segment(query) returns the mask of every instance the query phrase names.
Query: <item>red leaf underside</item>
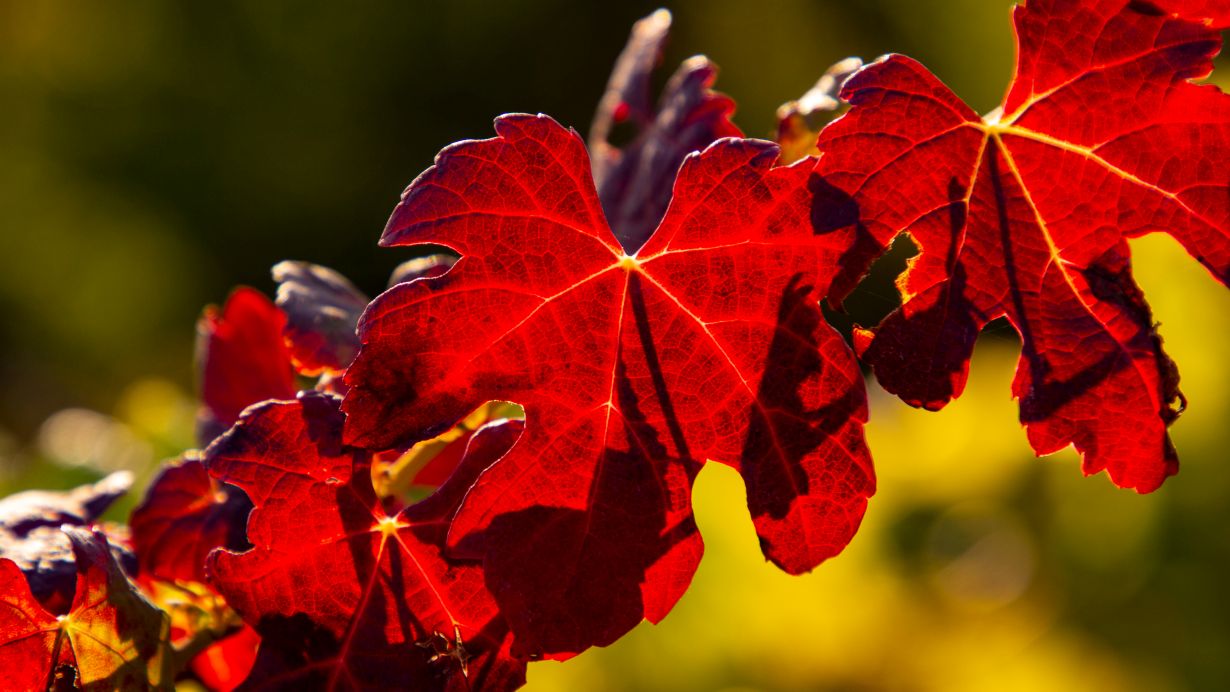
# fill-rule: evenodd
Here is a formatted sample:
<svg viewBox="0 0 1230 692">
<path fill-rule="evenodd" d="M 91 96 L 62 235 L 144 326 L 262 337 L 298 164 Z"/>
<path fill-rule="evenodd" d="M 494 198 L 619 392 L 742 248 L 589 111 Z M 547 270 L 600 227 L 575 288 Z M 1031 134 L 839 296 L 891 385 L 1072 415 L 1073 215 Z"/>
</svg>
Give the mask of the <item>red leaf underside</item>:
<svg viewBox="0 0 1230 692">
<path fill-rule="evenodd" d="M 304 262 L 284 261 L 272 267 L 273 280 L 278 283 L 276 305 L 286 317 L 283 334 L 297 371 L 308 376 L 340 374 L 348 367 L 359 347 L 355 329 L 358 319 L 368 300 L 347 278 L 329 268 Z"/>
<path fill-rule="evenodd" d="M 671 12 L 661 9 L 637 22 L 615 65 L 591 125 L 588 142 L 593 177 L 605 217 L 616 239 L 631 252 L 641 247 L 661 221 L 671 199 L 671 185 L 684 158 L 723 137 L 742 137 L 742 133 L 730 119 L 736 107 L 732 99 L 711 89 L 717 75 L 717 66 L 703 56 L 695 56 L 683 62 L 666 83 L 655 110 L 650 81 L 662 57 L 662 50 L 671 26 Z M 621 147 L 611 143 L 616 125 L 636 131 L 630 142 Z"/>
<path fill-rule="evenodd" d="M 128 492 L 134 477 L 129 471 L 118 471 L 96 482 L 65 491 L 25 491 L 0 499 L 0 555 L 12 561 L 25 575 L 30 590 L 43 607 L 55 614 L 66 614 L 71 607 L 78 580 L 78 565 L 71 541 L 62 526 L 93 526 L 110 505 Z M 121 540 L 111 546 L 113 555 L 126 566 L 135 567 L 135 559 L 120 535 Z"/>
</svg>

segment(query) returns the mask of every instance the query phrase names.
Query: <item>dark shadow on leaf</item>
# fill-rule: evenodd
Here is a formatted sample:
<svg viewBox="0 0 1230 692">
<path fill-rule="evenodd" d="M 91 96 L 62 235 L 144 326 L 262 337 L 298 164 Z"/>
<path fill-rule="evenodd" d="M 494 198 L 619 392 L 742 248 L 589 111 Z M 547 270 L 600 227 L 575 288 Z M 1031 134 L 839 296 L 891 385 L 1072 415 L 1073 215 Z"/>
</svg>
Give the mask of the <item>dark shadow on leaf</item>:
<svg viewBox="0 0 1230 692">
<path fill-rule="evenodd" d="M 245 683 L 245 688 L 275 687 L 279 682 L 286 683 L 286 677 L 293 677 L 307 689 L 323 688 L 329 676 L 328 669 L 312 668 L 336 655 L 340 644 L 327 630 L 316 625 L 306 614 L 298 613 L 291 616 L 267 615 L 255 627 L 262 637 L 252 671 Z"/>
<path fill-rule="evenodd" d="M 1128 4 L 1128 8 L 1133 11 L 1149 16 L 1157 17 L 1166 15 L 1166 13 L 1151 2 L 1147 0 L 1131 0 Z"/>
<path fill-rule="evenodd" d="M 590 645 L 606 646 L 638 624 L 650 606 L 642 590 L 648 571 L 678 544 L 698 538 L 692 514 L 670 526 L 667 515 L 681 498 L 672 496 L 663 479 L 670 476 L 690 487 L 700 465 L 687 455 L 687 446 L 663 379 L 640 288 L 634 274 L 629 293 L 649 371 L 674 446 L 685 453 L 673 457 L 646 416 L 628 374 L 622 350 L 617 360 L 616 387 L 618 410 L 611 411 L 611 426 L 622 424 L 624 441 L 619 447 L 608 446 L 598 462 L 590 485 L 587 511 L 543 505 L 499 515 L 481 535 L 468 537 L 459 548 L 460 552 L 473 554 L 476 543 L 486 547 L 486 582 L 516 633 L 515 653 L 532 657 L 575 652 Z M 490 550 L 491 546 L 518 546 L 515 550 Z"/>
<path fill-rule="evenodd" d="M 469 657 L 465 689 L 478 691 L 490 689 L 497 690 L 511 690 L 519 688 L 525 684 L 526 670 L 526 662 L 499 655 L 502 643 L 508 635 L 508 626 L 502 618 L 494 618 L 479 633 L 463 644 Z M 455 674 L 455 668 L 458 664 L 453 660 L 441 660 L 440 664 L 448 674 Z"/>
<path fill-rule="evenodd" d="M 807 384 L 799 378 L 801 373 L 820 373 L 831 370 L 822 357 L 822 334 L 828 330 L 813 294 L 813 287 L 802 283 L 802 275 L 794 275 L 784 290 L 780 301 L 774 334 L 767 353 L 765 368 L 757 394 L 760 405 L 754 409 L 741 457 L 741 468 L 747 487 L 748 503 L 753 517 L 768 516 L 779 519 L 785 517 L 798 497 L 812 493 L 811 480 L 800 461 L 839 435 L 839 431 L 865 408 L 865 395 L 862 386 L 848 386 L 830 401 L 809 408 L 800 389 Z"/>
<path fill-rule="evenodd" d="M 694 461 L 672 402 L 662 370 L 644 299 L 643 285 L 639 275 L 634 273 L 629 277 L 628 292 L 641 346 L 653 384 L 655 394 L 673 443 L 681 458 Z M 665 458 L 667 453 L 652 426 L 646 423 L 635 394 L 626 376 L 626 369 L 621 359 L 618 376 L 619 402 L 629 429 L 629 444 L 635 438 L 641 441 L 647 456 L 656 459 Z"/>
<path fill-rule="evenodd" d="M 980 329 L 993 315 L 984 314 L 966 299 L 967 274 L 959 256 L 960 245 L 956 240 L 964 235 L 968 216 L 967 191 L 955 177 L 949 180 L 947 209 L 951 237 L 945 262 L 948 279 L 914 296 L 911 300 L 912 313 L 907 316 L 904 308 L 894 311 L 881 324 L 864 357 L 873 364 L 877 379 L 885 389 L 899 396 L 909 404 L 932 410 L 940 409 L 953 397 L 967 367 Z"/>
<path fill-rule="evenodd" d="M 48 692 L 75 692 L 80 689 L 79 682 L 79 674 L 75 666 L 67 663 L 63 663 L 54 667 L 50 675 L 50 678 L 47 686 Z"/>
<path fill-rule="evenodd" d="M 807 182 L 811 198 L 811 224 L 816 235 L 827 235 L 843 231 L 852 234 L 840 259 L 836 270 L 825 292 L 826 302 L 835 308 L 840 308 L 841 304 L 867 273 L 873 261 L 886 250 L 885 246 L 875 239 L 861 220 L 859 206 L 853 197 L 829 182 L 822 176 L 814 173 Z"/>
<path fill-rule="evenodd" d="M 1008 210 L 1008 202 L 1000 174 L 998 156 L 990 155 L 988 159 L 992 184 L 995 192 L 1001 243 L 1003 248 L 1006 274 L 1012 306 L 1010 317 L 1022 339 L 1022 356 L 1028 364 L 1030 379 L 1029 392 L 1020 400 L 1020 421 L 1025 424 L 1047 420 L 1065 405 L 1097 387 L 1115 373 L 1132 365 L 1130 358 L 1122 349 L 1114 347 L 1073 376 L 1061 381 L 1051 376 L 1052 369 L 1032 328 L 1032 319 L 1018 275 L 1018 267 Z M 1124 288 L 1123 278 L 1131 283 L 1125 262 L 1121 272 L 1108 274 L 1095 263 L 1085 272 L 1096 297 L 1107 300 L 1112 284 L 1118 291 Z M 1151 330 L 1151 317 L 1137 287 L 1131 285 L 1140 300 L 1129 309 L 1140 328 Z M 1105 330 L 1090 315 L 1086 327 L 1090 333 Z M 1128 308 L 1121 297 L 1115 301 Z"/>
</svg>

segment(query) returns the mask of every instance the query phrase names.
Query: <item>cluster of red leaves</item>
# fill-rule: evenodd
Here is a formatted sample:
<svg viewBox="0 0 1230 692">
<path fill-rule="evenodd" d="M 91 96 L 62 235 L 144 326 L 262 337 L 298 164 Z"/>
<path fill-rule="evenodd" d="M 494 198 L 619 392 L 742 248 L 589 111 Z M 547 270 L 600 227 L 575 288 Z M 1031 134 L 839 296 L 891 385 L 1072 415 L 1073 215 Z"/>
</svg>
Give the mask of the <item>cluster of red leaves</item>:
<svg viewBox="0 0 1230 692">
<path fill-rule="evenodd" d="M 25 575 L 15 562 L 0 558 L 0 648 L 7 690 L 71 689 L 98 690 L 171 688 L 171 659 L 168 651 L 169 619 L 137 590 L 116 561 L 102 532 L 67 526 L 63 530 L 71 542 L 78 572 L 75 592 L 70 609 L 62 615 L 51 612 L 32 593 Z"/>
<path fill-rule="evenodd" d="M 938 408 L 962 392 L 975 337 L 987 322 L 1004 316 L 1022 336 L 1022 358 L 1013 390 L 1032 444 L 1040 455 L 1074 444 L 1089 474 L 1105 469 L 1117 485 L 1151 491 L 1178 467 L 1166 430 L 1183 406 L 1177 375 L 1132 275 L 1126 238 L 1167 231 L 1225 284 L 1230 270 L 1230 98 L 1198 80 L 1208 75 L 1230 13 L 1226 0 L 1030 0 L 1016 8 L 1018 69 L 1001 108 L 980 118 L 916 62 L 901 56 L 839 64 L 805 97 L 782 108 L 778 145 L 744 138 L 730 120 L 734 102 L 711 90 L 716 67 L 700 56 L 683 62 L 654 106 L 649 84 L 670 24 L 664 11 L 638 22 L 610 80 L 587 144 L 547 116 L 503 115 L 492 139 L 455 143 L 406 189 L 383 234 L 383 246 L 445 246 L 461 256 L 431 255 L 403 264 L 373 302 L 333 270 L 294 261 L 276 266 L 277 304 L 247 288 L 201 319 L 201 448 L 166 466 L 131 519 L 131 566 L 121 567 L 102 532 L 41 527 L 71 542 L 76 593 L 46 588 L 25 562 L 0 561 L 0 661 L 21 669 L 23 688 L 165 686 L 187 670 L 213 689 L 515 689 L 533 658 L 563 658 L 616 639 L 644 619 L 659 621 L 685 592 L 704 550 L 689 501 L 696 473 L 711 460 L 742 473 L 754 524 L 766 557 L 790 573 L 804 573 L 842 550 L 856 532 L 876 482 L 862 430 L 868 414 L 856 355 L 822 317 L 821 299 L 838 306 L 874 260 L 903 232 L 921 248 L 899 283 L 904 304 L 875 328 L 856 330 L 855 349 L 883 386 L 917 407 Z M 839 96 L 850 109 L 814 136 L 844 80 Z M 610 143 L 616 126 L 633 131 L 626 147 Z M 76 524 L 89 524 L 98 513 L 78 509 Z"/>
</svg>

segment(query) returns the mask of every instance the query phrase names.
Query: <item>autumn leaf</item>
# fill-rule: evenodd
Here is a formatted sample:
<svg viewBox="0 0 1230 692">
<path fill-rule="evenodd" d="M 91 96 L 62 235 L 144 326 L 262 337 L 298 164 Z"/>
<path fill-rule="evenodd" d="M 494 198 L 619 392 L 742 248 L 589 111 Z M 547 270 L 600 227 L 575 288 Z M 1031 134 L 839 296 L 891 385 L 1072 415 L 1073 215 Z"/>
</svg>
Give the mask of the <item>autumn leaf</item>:
<svg viewBox="0 0 1230 692">
<path fill-rule="evenodd" d="M 514 689 L 524 682 L 524 663 L 508 656 L 507 629 L 484 586 L 480 567 L 448 560 L 442 550 L 448 518 L 479 471 L 504 452 L 521 431 L 519 422 L 484 428 L 471 441 L 469 453 L 446 484 L 433 496 L 396 514 L 389 515 L 371 487 L 370 453 L 341 443 L 342 417 L 335 398 L 314 392 L 301 394 L 299 401 L 269 403 L 247 411 L 236 426 L 208 449 L 206 463 L 214 478 L 241 487 L 255 504 L 247 528 L 253 549 L 242 553 L 218 551 L 209 560 L 214 585 L 263 639 L 248 687 L 270 690 L 305 684 L 313 689 Z"/>
<path fill-rule="evenodd" d="M 293 398 L 296 388 L 290 353 L 283 341 L 283 329 L 287 319 L 269 299 L 254 289 L 240 287 L 233 292 L 220 310 L 212 306 L 206 309 L 198 324 L 197 357 L 201 381 L 201 398 L 204 406 L 198 425 L 198 435 L 203 446 L 235 422 L 242 411 L 249 405 L 270 399 Z"/>
<path fill-rule="evenodd" d="M 141 504 L 132 513 L 130 519 L 131 538 L 139 567 L 139 586 L 152 602 L 170 615 L 172 644 L 176 647 L 178 656 L 214 690 L 231 690 L 246 677 L 255 657 L 257 635 L 243 624 L 210 584 L 205 571 L 206 557 L 219 546 L 238 551 L 249 547 L 244 530 L 251 503 L 240 490 L 210 478 L 197 452 L 191 452 L 165 466 L 151 483 Z"/>
<path fill-rule="evenodd" d="M 244 625 L 211 586 L 204 567 L 208 554 L 219 546 L 239 550 L 248 547 L 244 529 L 251 503 L 241 491 L 210 478 L 197 452 L 192 451 L 163 466 L 130 518 L 132 541 L 141 573 L 140 584 L 145 593 L 171 616 L 177 667 L 188 667 L 215 690 L 231 690 L 248 674 L 255 656 L 256 634 Z M 201 369 L 202 411 L 198 421 L 198 438 L 205 444 L 230 427 L 243 409 L 262 400 L 292 398 L 296 390 L 294 360 L 286 342 L 292 328 L 283 312 L 258 291 L 242 287 L 233 292 L 222 309 L 208 308 L 198 324 L 198 365 Z"/>
<path fill-rule="evenodd" d="M 278 285 L 275 305 L 287 316 L 284 335 L 297 370 L 303 375 L 339 374 L 347 368 L 358 349 L 358 338 L 355 330 L 359 316 L 369 299 L 341 274 L 329 268 L 304 262 L 282 261 L 272 268 L 273 279 Z"/>
<path fill-rule="evenodd" d="M 59 624 L 55 615 L 45 610 L 32 593 L 21 569 L 12 560 L 0 559 L 0 601 L 4 606 L 0 611 L 0 662 L 10 674 L 9 683 L 14 689 L 36 690 L 48 688 L 57 658 L 56 643 L 59 631 Z"/>
<path fill-rule="evenodd" d="M 661 61 L 661 53 L 671 25 L 671 13 L 663 8 L 635 23 L 625 49 L 618 58 L 592 122 L 588 140 L 593 178 L 607 221 L 619 242 L 632 251 L 640 247 L 659 224 L 671 199 L 671 187 L 681 163 L 688 154 L 700 150 L 720 138 L 743 136 L 730 119 L 736 107 L 732 99 L 711 89 L 718 67 L 702 55 L 685 60 L 667 81 L 655 110 L 651 90 L 652 73 Z M 616 126 L 632 129 L 635 133 L 627 145 L 619 148 L 612 141 Z"/>
<path fill-rule="evenodd" d="M 755 140 L 721 140 L 683 163 L 665 219 L 641 250 L 629 256 L 606 225 L 580 138 L 545 116 L 509 115 L 496 120 L 497 138 L 453 144 L 407 189 L 382 238 L 383 245 L 444 244 L 463 255 L 447 275 L 395 287 L 374 301 L 361 322 L 362 351 L 348 373 L 347 436 L 352 443 L 380 450 L 451 425 L 488 400 L 514 401 L 525 408 L 526 429 L 519 443 L 480 477 L 454 520 L 450 541 L 462 554 L 483 556 L 489 584 L 516 635 L 517 652 L 560 658 L 613 641 L 644 618 L 660 621 L 686 589 L 703 551 L 690 503 L 691 484 L 702 462 L 711 458 L 741 471 L 764 554 L 791 573 L 805 572 L 844 548 L 858 526 L 875 483 L 862 432 L 866 411 L 862 378 L 845 343 L 824 321 L 817 305 L 847 246 L 847 237 L 816 233 L 812 223 L 812 160 L 776 168 L 777 147 Z"/>
<path fill-rule="evenodd" d="M 208 689 L 218 692 L 229 692 L 239 688 L 249 675 L 255 663 L 256 653 L 260 640 L 254 629 L 249 626 L 244 626 L 234 634 L 220 640 L 204 650 L 190 662 L 190 666 L 192 671 Z"/>
<path fill-rule="evenodd" d="M 824 193 L 882 249 L 897 233 L 907 232 L 922 248 L 899 283 L 904 305 L 872 332 L 860 332 L 855 343 L 883 386 L 913 405 L 937 409 L 962 392 L 976 335 L 988 321 L 1005 315 L 1022 337 L 1023 350 L 1013 387 L 1033 449 L 1044 455 L 1072 444 L 1082 455 L 1086 475 L 1107 469 L 1114 483 L 1147 493 L 1177 471 L 1177 459 L 1166 430 L 1183 408 L 1177 371 L 1164 351 L 1151 313 L 1131 274 L 1127 239 L 1156 231 L 1169 233 L 1225 284 L 1230 273 L 1230 100 L 1215 87 L 1190 83 L 1209 73 L 1221 39 L 1205 26 L 1170 18 L 1136 1 L 1032 0 L 1016 8 L 1017 72 L 1002 107 L 981 119 L 917 62 L 899 55 L 884 57 L 849 79 L 843 93 L 853 109 L 821 134 L 821 169 L 830 188 Z"/>
<path fill-rule="evenodd" d="M 45 610 L 34 597 L 20 569 L 11 561 L 0 558 L 0 602 L 7 606 L 0 609 L 0 669 L 4 670 L 6 689 L 22 690 L 79 688 L 88 692 L 123 689 L 172 689 L 168 648 L 168 619 L 135 589 L 111 554 L 107 540 L 102 533 L 75 527 L 64 527 L 74 550 L 78 572 L 76 591 L 71 610 L 61 618 Z"/>
<path fill-rule="evenodd" d="M 115 501 L 127 493 L 133 482 L 132 473 L 125 471 L 117 471 L 96 482 L 65 491 L 29 490 L 0 499 L 0 557 L 13 561 L 25 575 L 31 591 L 42 606 L 56 614 L 66 613 L 71 606 L 78 580 L 78 567 L 71 541 L 61 528 L 65 526 L 92 526 Z M 135 568 L 135 557 L 122 540 L 109 545 L 116 559 Z M 115 527 L 106 526 L 106 530 L 116 531 Z"/>
<path fill-rule="evenodd" d="M 165 466 L 151 483 L 142 502 L 132 513 L 130 520 L 132 540 L 142 575 L 163 579 L 203 583 L 207 581 L 204 573 L 205 559 L 218 546 L 239 550 L 246 548 L 245 525 L 251 505 L 244 493 L 210 478 L 197 452 L 193 452 Z"/>
<path fill-rule="evenodd" d="M 1215 28 L 1223 29 L 1230 26 L 1230 0 L 1151 0 L 1152 4 L 1165 11 L 1175 14 L 1180 17 L 1195 20 L 1207 21 Z"/>
</svg>

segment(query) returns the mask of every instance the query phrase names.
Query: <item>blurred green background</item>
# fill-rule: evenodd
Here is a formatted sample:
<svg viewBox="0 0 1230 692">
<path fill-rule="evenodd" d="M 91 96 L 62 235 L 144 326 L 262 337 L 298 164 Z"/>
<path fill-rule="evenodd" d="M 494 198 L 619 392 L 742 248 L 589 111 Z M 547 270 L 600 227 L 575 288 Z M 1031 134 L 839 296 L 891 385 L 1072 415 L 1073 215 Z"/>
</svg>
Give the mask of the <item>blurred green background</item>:
<svg viewBox="0 0 1230 692">
<path fill-rule="evenodd" d="M 271 292 L 268 267 L 287 257 L 336 267 L 373 295 L 405 253 L 375 245 L 399 192 L 448 142 L 489 135 L 491 118 L 507 111 L 545 112 L 584 132 L 631 23 L 658 5 L 639 2 L 580 3 L 558 0 L 325 3 L 73 3 L 0 1 L 0 383 L 0 490 L 69 486 L 120 466 L 148 474 L 159 460 L 192 444 L 194 322 L 201 308 L 242 282 Z M 1082 479 L 1073 453 L 1033 460 L 1008 393 L 1017 347 L 1011 333 L 995 328 L 980 343 L 966 396 L 939 415 L 910 410 L 871 385 L 873 421 L 868 430 L 881 481 L 863 529 L 846 553 L 805 577 L 791 578 L 763 563 L 734 472 L 712 465 L 699 478 L 695 501 L 708 552 L 692 589 L 666 621 L 566 663 L 531 665 L 529 690 L 1230 690 L 1230 361 L 1230 294 L 1166 237 L 1135 242 L 1137 271 L 1180 371 L 1191 408 L 1173 429 L 1184 471 L 1151 497 L 1114 489 L 1105 477 Z M 676 19 L 664 71 L 689 55 L 705 52 L 724 68 L 717 85 L 739 101 L 738 123 L 750 135 L 770 135 L 776 106 L 803 93 L 829 64 L 845 56 L 903 52 L 920 59 L 980 111 L 995 106 L 1012 71 L 1009 2 L 1002 0 L 698 1 L 670 3 Z M 867 286 L 851 312 L 870 320 L 893 306 L 891 286 Z"/>
</svg>

